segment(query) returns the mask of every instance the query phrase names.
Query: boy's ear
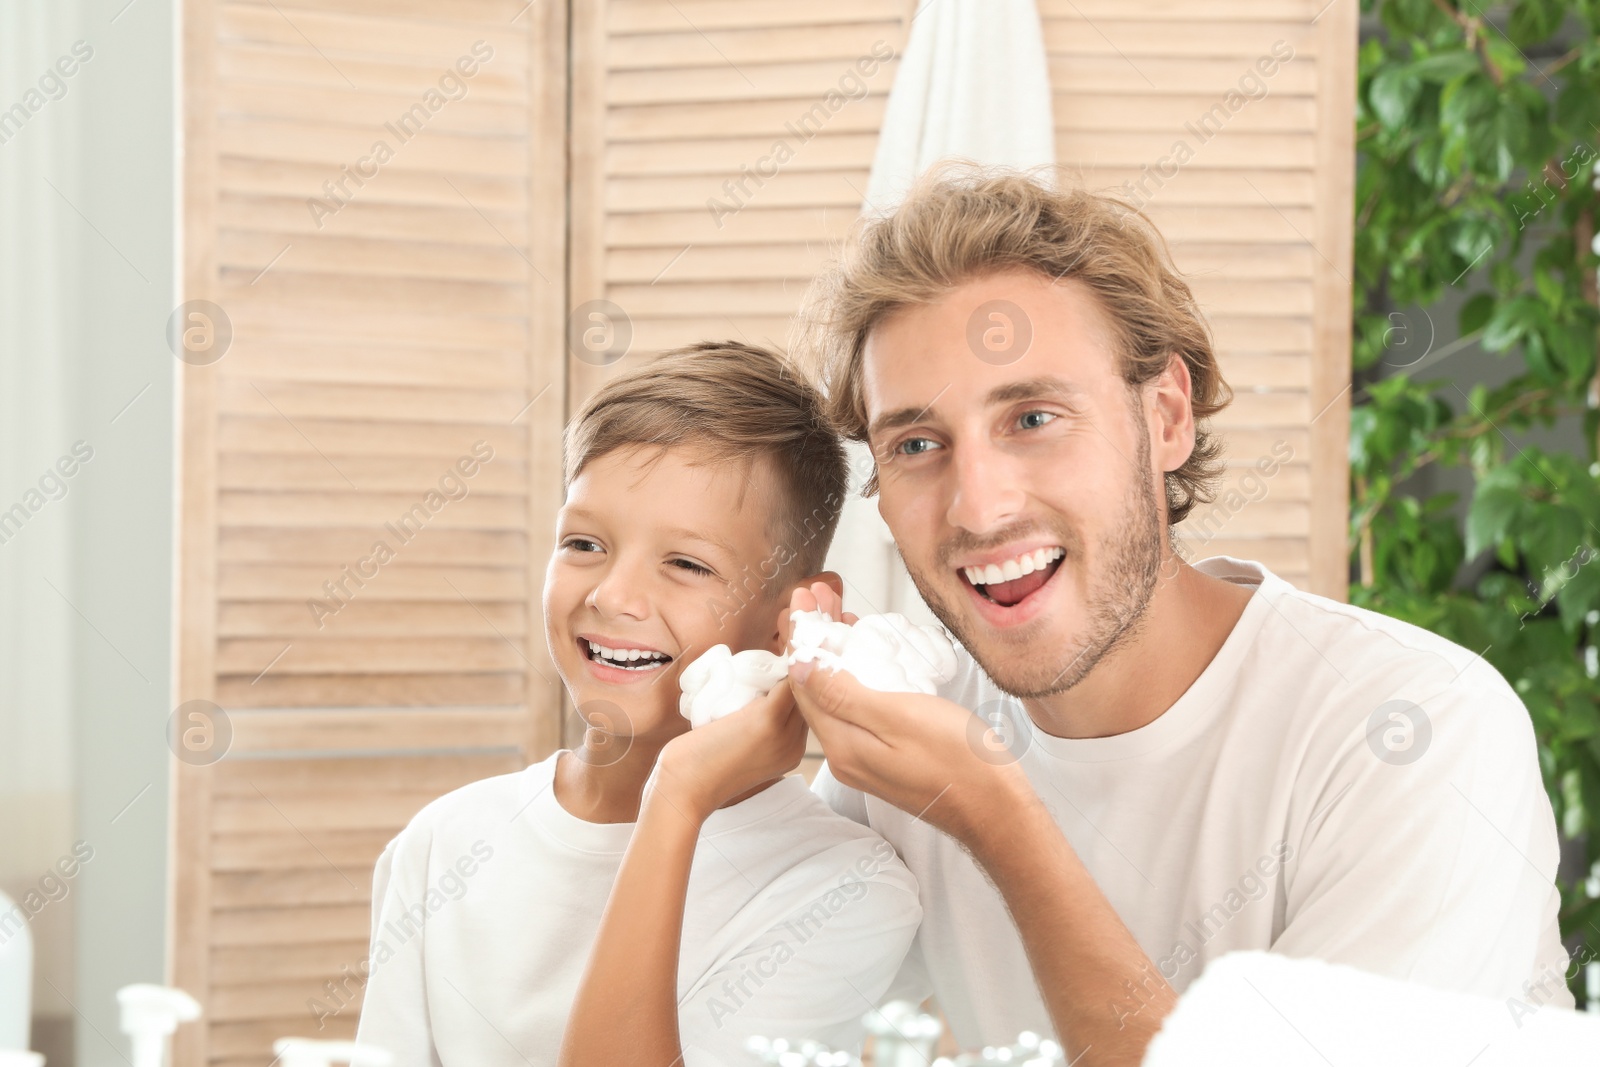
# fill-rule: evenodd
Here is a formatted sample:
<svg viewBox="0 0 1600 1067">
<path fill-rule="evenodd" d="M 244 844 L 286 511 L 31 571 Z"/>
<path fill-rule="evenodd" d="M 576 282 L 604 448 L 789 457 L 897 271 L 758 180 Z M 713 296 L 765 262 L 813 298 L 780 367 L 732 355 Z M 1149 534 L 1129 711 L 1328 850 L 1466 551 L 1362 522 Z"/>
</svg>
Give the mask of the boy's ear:
<svg viewBox="0 0 1600 1067">
<path fill-rule="evenodd" d="M 825 583 L 843 601 L 843 578 L 835 571 L 822 571 L 796 581 L 788 586 L 782 596 L 777 624 L 770 638 L 772 651 L 777 652 L 781 651 L 787 643 L 788 636 L 787 630 L 788 606 L 796 589 L 808 589 L 817 582 Z"/>
<path fill-rule="evenodd" d="M 843 599 L 843 578 L 837 572 L 829 571 L 823 571 L 806 578 L 797 584 L 802 587 L 809 589 L 814 583 L 821 582 L 829 586 L 837 596 Z"/>
</svg>

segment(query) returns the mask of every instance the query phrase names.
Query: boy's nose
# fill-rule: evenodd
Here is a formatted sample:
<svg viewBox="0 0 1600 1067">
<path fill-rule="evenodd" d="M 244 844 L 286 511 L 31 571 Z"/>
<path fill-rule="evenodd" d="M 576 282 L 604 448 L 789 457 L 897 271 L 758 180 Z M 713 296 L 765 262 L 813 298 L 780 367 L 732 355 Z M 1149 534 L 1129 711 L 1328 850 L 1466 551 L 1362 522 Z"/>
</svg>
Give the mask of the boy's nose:
<svg viewBox="0 0 1600 1067">
<path fill-rule="evenodd" d="M 645 583 L 640 575 L 624 565 L 614 565 L 609 567 L 592 590 L 587 600 L 588 605 L 605 618 L 630 617 L 636 619 L 645 619 L 650 613 L 648 601 L 644 594 Z"/>
</svg>

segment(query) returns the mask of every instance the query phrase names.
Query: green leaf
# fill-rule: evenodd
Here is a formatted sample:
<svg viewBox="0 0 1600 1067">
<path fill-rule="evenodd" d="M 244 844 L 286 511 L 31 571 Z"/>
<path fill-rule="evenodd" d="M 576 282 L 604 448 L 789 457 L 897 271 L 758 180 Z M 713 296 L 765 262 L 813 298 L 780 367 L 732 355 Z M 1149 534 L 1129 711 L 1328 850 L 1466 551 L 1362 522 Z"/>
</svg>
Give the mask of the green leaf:
<svg viewBox="0 0 1600 1067">
<path fill-rule="evenodd" d="M 1485 50 L 1488 54 L 1490 60 L 1500 72 L 1502 81 L 1510 81 L 1521 75 L 1526 69 L 1526 62 L 1518 48 L 1511 42 L 1495 33 L 1487 33 L 1483 40 Z"/>
<path fill-rule="evenodd" d="M 1459 131 L 1464 135 L 1496 111 L 1498 95 L 1493 84 L 1486 75 L 1470 75 L 1445 85 L 1440 98 L 1440 124 L 1444 129 Z"/>
<path fill-rule="evenodd" d="M 1600 554 L 1590 549 L 1587 555 L 1579 554 L 1574 556 L 1570 565 L 1571 577 L 1563 582 L 1556 597 L 1562 623 L 1569 631 L 1575 631 L 1591 611 L 1600 609 L 1600 558 Z"/>
<path fill-rule="evenodd" d="M 1525 294 L 1499 305 L 1485 327 L 1481 344 L 1487 351 L 1496 352 L 1508 350 L 1527 334 L 1533 319 L 1539 309 L 1537 301 Z"/>
<path fill-rule="evenodd" d="M 1386 127 L 1397 129 L 1404 127 L 1421 88 L 1421 82 L 1404 68 L 1389 68 L 1374 78 L 1369 87 L 1369 99 L 1373 112 Z"/>
<path fill-rule="evenodd" d="M 1492 487 L 1485 488 L 1481 484 L 1470 505 L 1466 523 L 1466 554 L 1470 559 L 1502 540 L 1512 528 L 1524 504 L 1524 499 L 1520 492 L 1511 488 Z"/>
<path fill-rule="evenodd" d="M 1514 42 L 1525 47 L 1541 41 L 1552 34 L 1560 25 L 1565 12 L 1565 5 L 1552 0 L 1523 0 L 1513 9 L 1508 25 L 1508 34 Z"/>
<path fill-rule="evenodd" d="M 1485 327 L 1496 307 L 1496 301 L 1493 293 L 1478 293 L 1468 300 L 1459 313 L 1459 329 L 1464 334 L 1474 333 Z"/>
<path fill-rule="evenodd" d="M 1476 55 L 1462 48 L 1454 51 L 1433 55 L 1412 63 L 1406 68 L 1412 75 L 1422 81 L 1441 84 L 1451 81 L 1458 77 L 1482 70 L 1481 63 Z"/>
</svg>

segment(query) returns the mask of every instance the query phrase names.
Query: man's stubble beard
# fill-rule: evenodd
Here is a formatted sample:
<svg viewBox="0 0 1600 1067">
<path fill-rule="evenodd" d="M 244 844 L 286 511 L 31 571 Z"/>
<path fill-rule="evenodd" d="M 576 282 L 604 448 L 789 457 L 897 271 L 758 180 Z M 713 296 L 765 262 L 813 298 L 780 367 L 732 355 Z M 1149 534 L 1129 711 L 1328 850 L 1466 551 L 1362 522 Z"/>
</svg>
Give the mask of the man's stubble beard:
<svg viewBox="0 0 1600 1067">
<path fill-rule="evenodd" d="M 1002 647 L 977 641 L 978 629 L 969 623 L 969 616 L 953 608 L 939 594 L 935 582 L 900 555 L 913 582 L 930 610 L 969 652 L 992 681 L 1003 691 L 1019 699 L 1036 699 L 1064 692 L 1081 682 L 1108 653 L 1137 632 L 1156 586 L 1162 562 L 1161 516 L 1150 479 L 1150 444 L 1140 425 L 1137 476 L 1131 480 L 1120 522 L 1099 547 L 1111 553 L 1101 578 L 1088 574 L 1087 628 L 1079 640 L 1056 656 L 1047 651 L 1016 659 L 1004 656 Z M 1082 539 L 1070 530 L 1053 530 L 1067 554 L 1060 566 L 1081 553 Z M 1038 619 L 1018 629 L 1033 645 L 1038 639 L 1033 635 L 1046 620 Z"/>
</svg>

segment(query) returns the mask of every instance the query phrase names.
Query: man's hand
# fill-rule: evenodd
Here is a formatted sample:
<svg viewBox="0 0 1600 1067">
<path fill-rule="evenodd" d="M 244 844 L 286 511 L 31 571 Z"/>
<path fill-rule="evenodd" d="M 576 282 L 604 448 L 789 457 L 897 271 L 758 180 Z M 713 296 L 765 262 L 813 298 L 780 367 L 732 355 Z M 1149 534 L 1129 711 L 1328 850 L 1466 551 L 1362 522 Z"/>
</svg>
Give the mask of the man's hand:
<svg viewBox="0 0 1600 1067">
<path fill-rule="evenodd" d="M 737 711 L 673 738 L 663 749 L 644 791 L 647 802 L 652 796 L 667 801 L 686 816 L 702 822 L 720 806 L 763 783 L 777 779 L 797 767 L 805 752 L 806 723 L 797 710 L 788 680 L 782 680 L 769 693 Z"/>
<path fill-rule="evenodd" d="M 992 817 L 1012 816 L 1022 805 L 1040 803 L 1021 770 L 998 743 L 991 729 L 966 708 L 941 698 L 922 694 L 885 693 L 866 688 L 847 672 L 813 668 L 813 663 L 792 664 L 789 677 L 799 709 L 823 746 L 831 773 L 844 785 L 875 795 L 914 815 L 918 815 L 976 851 L 982 826 Z"/>
<path fill-rule="evenodd" d="M 936 696 L 871 691 L 845 672 L 792 664 L 789 676 L 797 706 L 821 741 L 832 775 L 843 784 L 874 795 L 948 833 L 964 846 L 1003 897 L 1021 936 L 1036 981 L 1070 1061 L 1082 1067 L 1129 1067 L 1136 1065 L 1177 998 L 1094 881 L 997 733 L 973 712 Z M 1135 1014 L 1114 1009 L 1133 988 L 1139 988 L 1143 1009 Z"/>
</svg>

